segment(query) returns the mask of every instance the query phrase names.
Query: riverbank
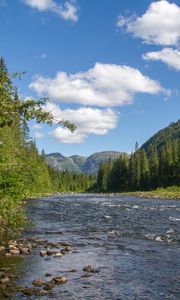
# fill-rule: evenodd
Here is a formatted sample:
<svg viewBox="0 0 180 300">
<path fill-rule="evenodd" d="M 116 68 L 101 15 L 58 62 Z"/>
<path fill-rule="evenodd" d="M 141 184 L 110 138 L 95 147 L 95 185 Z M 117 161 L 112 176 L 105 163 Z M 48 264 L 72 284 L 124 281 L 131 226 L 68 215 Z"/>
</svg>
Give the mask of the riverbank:
<svg viewBox="0 0 180 300">
<path fill-rule="evenodd" d="M 145 198 L 164 199 L 180 199 L 180 186 L 171 186 L 173 187 L 161 188 L 157 188 L 156 190 L 148 191 L 139 191 L 127 193 L 129 195 L 141 197 Z"/>
</svg>

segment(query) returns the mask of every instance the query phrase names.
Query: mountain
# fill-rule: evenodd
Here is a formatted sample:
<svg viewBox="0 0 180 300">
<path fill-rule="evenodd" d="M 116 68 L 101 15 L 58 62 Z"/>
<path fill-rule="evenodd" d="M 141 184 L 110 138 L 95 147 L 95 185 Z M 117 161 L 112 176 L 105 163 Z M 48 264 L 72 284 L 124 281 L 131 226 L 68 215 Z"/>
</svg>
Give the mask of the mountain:
<svg viewBox="0 0 180 300">
<path fill-rule="evenodd" d="M 178 140 L 180 140 L 180 120 L 177 121 L 172 123 L 168 126 L 160 130 L 155 134 L 140 147 L 143 149 L 149 154 L 151 145 L 152 146 L 156 146 L 157 150 L 160 151 L 163 146 L 169 141 Z"/>
<path fill-rule="evenodd" d="M 48 165 L 61 171 L 67 170 L 71 172 L 82 173 L 80 172 L 92 174 L 93 173 L 97 173 L 98 171 L 99 166 L 100 162 L 106 162 L 110 159 L 114 160 L 118 158 L 121 154 L 125 154 L 124 153 L 115 151 L 105 151 L 103 152 L 95 153 L 88 157 L 78 156 L 80 155 L 75 155 L 70 157 L 66 157 L 59 153 L 53 153 L 46 155 L 46 161 Z"/>
<path fill-rule="evenodd" d="M 79 172 L 81 172 L 79 167 L 78 164 L 77 165 L 71 157 L 68 157 L 70 158 L 64 156 L 59 153 L 53 153 L 46 155 L 46 163 L 50 166 L 61 171 L 67 170 L 71 172 L 81 173 Z"/>
<path fill-rule="evenodd" d="M 122 152 L 110 151 L 106 151 L 102 152 L 96 153 L 88 157 L 85 163 L 82 168 L 82 171 L 86 173 L 94 173 L 98 172 L 100 162 L 108 162 L 110 159 L 113 160 L 117 159 L 121 154 L 123 154 Z"/>
</svg>

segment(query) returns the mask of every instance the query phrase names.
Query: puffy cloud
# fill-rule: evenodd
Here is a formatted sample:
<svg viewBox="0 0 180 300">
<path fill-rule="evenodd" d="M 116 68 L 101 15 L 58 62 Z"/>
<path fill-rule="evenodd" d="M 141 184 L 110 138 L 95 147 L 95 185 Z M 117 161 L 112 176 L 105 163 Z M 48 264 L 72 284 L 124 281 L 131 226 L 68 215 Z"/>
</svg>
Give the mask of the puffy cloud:
<svg viewBox="0 0 180 300">
<path fill-rule="evenodd" d="M 151 60 L 155 61 L 159 60 L 163 62 L 169 66 L 170 67 L 178 71 L 180 71 L 180 51 L 170 48 L 164 48 L 163 50 L 159 51 L 149 52 L 143 55 L 143 59 L 147 60 Z"/>
<path fill-rule="evenodd" d="M 166 0 L 160 0 L 162 1 L 152 2 L 146 12 L 142 16 L 134 18 L 126 18 L 120 15 L 117 21 L 117 26 L 120 27 L 126 26 L 127 31 L 134 34 L 135 37 L 139 37 L 143 39 L 146 43 L 150 44 L 165 45 L 177 45 L 180 39 L 180 7 L 174 3 L 170 3 Z"/>
<path fill-rule="evenodd" d="M 61 17 L 66 20 L 70 20 L 76 22 L 78 19 L 78 9 L 75 1 L 70 0 L 65 2 L 64 6 L 56 3 L 54 0 L 23 0 L 23 2 L 31 7 L 39 10 L 40 11 L 44 11 L 48 10 L 56 13 Z"/>
<path fill-rule="evenodd" d="M 69 121 L 73 123 L 77 126 L 77 130 L 73 133 L 66 129 L 67 128 L 58 127 L 50 132 L 50 135 L 59 141 L 63 143 L 82 143 L 89 134 L 105 135 L 110 131 L 108 130 L 114 129 L 117 125 L 118 118 L 118 114 L 113 110 L 109 108 L 101 110 L 102 109 L 95 109 L 88 107 L 82 107 L 78 109 L 68 109 L 62 110 L 56 105 L 52 103 L 47 103 L 46 110 L 52 113 L 56 121 L 64 120 L 68 119 Z"/>
<path fill-rule="evenodd" d="M 62 71 L 58 72 L 55 78 L 48 78 L 41 76 L 36 77 L 29 87 L 37 92 L 39 96 L 47 96 L 58 102 L 77 103 L 85 105 L 110 106 L 115 106 L 128 104 L 133 102 L 134 93 L 143 93 L 156 94 L 162 92 L 168 92 L 161 87 L 159 83 L 142 74 L 138 69 L 130 68 L 132 67 L 112 64 L 105 64 L 97 63 L 94 67 L 85 72 L 81 72 L 74 74 L 68 74 Z"/>
</svg>

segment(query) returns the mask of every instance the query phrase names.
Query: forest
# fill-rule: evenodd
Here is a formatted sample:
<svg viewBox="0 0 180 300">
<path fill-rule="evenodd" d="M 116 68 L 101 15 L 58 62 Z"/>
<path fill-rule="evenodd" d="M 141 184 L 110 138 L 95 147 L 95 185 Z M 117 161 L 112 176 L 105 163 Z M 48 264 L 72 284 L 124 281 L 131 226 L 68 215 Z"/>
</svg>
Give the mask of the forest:
<svg viewBox="0 0 180 300">
<path fill-rule="evenodd" d="M 136 147 L 135 152 L 130 155 L 130 158 L 126 155 L 121 155 L 116 161 L 110 161 L 105 164 L 101 163 L 98 174 L 96 187 L 96 191 L 101 192 L 114 192 L 137 191 L 141 190 L 144 191 L 154 189 L 158 187 L 179 186 L 180 184 L 180 139 L 170 138 L 172 139 L 166 138 L 164 143 L 161 147 L 157 148 L 155 143 L 150 143 L 146 151 L 142 146 L 139 150 L 137 144 Z M 177 125 L 178 123 L 180 127 L 180 123 L 178 120 Z"/>
</svg>

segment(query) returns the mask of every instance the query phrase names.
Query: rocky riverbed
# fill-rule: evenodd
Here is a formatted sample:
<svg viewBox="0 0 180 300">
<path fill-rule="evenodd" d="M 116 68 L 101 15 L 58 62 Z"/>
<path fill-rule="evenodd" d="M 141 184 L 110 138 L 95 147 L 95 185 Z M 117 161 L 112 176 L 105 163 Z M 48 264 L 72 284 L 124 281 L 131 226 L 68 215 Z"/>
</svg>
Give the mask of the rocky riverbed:
<svg viewBox="0 0 180 300">
<path fill-rule="evenodd" d="M 17 241 L 13 240 L 6 244 L 0 246 L 0 299 L 10 299 L 14 300 L 21 299 L 62 299 L 66 300 L 87 299 L 144 300 L 162 300 L 167 299 L 176 300 L 180 298 L 179 280 L 180 276 L 179 256 L 180 252 L 180 202 L 176 200 L 164 200 L 146 199 L 127 196 L 113 195 L 90 195 L 81 194 L 77 195 L 64 195 L 30 200 L 27 204 L 27 212 L 28 218 L 31 222 L 24 232 L 23 238 Z"/>
</svg>

